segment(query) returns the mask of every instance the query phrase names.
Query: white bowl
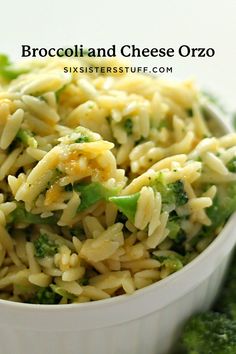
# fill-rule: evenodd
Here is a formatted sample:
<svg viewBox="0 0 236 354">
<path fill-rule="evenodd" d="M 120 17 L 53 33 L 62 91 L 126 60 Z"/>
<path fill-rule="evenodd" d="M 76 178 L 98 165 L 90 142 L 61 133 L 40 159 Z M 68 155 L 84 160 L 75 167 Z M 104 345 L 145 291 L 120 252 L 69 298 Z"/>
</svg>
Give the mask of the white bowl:
<svg viewBox="0 0 236 354">
<path fill-rule="evenodd" d="M 145 288 L 137 291 L 131 296 L 124 295 L 106 300 L 89 303 L 65 305 L 34 305 L 17 303 L 0 300 L 0 354 L 117 354 L 166 354 L 173 345 L 182 325 L 189 316 L 197 312 L 208 309 L 215 299 L 224 277 L 235 242 L 234 230 L 236 222 L 236 215 L 233 215 L 215 240 L 194 260 L 181 270 L 163 280 Z M 221 131 L 230 132 L 229 128 L 219 113 L 215 108 L 208 106 L 207 111 L 213 119 L 219 123 Z"/>
</svg>

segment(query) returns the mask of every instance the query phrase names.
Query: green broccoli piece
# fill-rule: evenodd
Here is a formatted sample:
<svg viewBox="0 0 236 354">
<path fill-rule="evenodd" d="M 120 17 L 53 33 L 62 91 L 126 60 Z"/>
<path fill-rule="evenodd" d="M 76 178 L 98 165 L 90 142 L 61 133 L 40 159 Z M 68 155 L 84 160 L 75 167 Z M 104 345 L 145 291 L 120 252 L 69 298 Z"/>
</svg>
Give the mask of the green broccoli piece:
<svg viewBox="0 0 236 354">
<path fill-rule="evenodd" d="M 181 220 L 183 219 L 176 215 L 172 216 L 171 214 L 175 212 L 173 210 L 169 217 L 169 219 L 167 223 L 167 227 L 169 230 L 168 238 L 169 238 L 174 241 L 174 242 L 179 244 L 185 241 L 186 239 L 186 235 L 184 231 L 181 227 Z"/>
<path fill-rule="evenodd" d="M 180 255 L 176 254 L 177 255 L 172 254 L 174 255 L 165 256 L 155 255 L 155 251 L 150 258 L 157 260 L 161 263 L 161 266 L 165 266 L 170 272 L 171 273 L 173 273 L 183 268 L 183 263 L 184 259 L 185 258 Z"/>
<path fill-rule="evenodd" d="M 10 65 L 10 61 L 7 55 L 3 54 L 0 54 L 0 68 Z"/>
<path fill-rule="evenodd" d="M 232 124 L 235 131 L 236 129 L 236 112 L 234 112 L 232 118 Z"/>
<path fill-rule="evenodd" d="M 75 139 L 75 143 L 84 143 L 93 142 L 94 140 L 94 134 L 88 129 L 81 126 L 78 126 L 74 131 L 78 137 Z M 73 137 L 73 132 L 72 135 Z"/>
<path fill-rule="evenodd" d="M 46 287 L 48 288 L 41 288 L 36 292 L 34 296 L 27 301 L 28 302 L 34 304 L 44 304 L 48 305 L 53 304 L 58 304 L 60 301 L 62 297 L 62 296 L 54 292 L 52 288 L 50 287 Z"/>
<path fill-rule="evenodd" d="M 172 273 L 173 273 L 183 268 L 183 263 L 180 259 L 180 257 L 170 256 L 169 256 L 162 262 L 162 266 L 163 265 Z"/>
<path fill-rule="evenodd" d="M 180 180 L 178 181 L 177 181 L 168 185 L 168 186 L 173 192 L 175 196 L 176 204 L 177 206 L 181 206 L 187 203 L 188 201 L 188 197 L 184 189 L 184 185 L 182 181 Z"/>
<path fill-rule="evenodd" d="M 0 54 L 0 77 L 1 77 L 8 81 L 12 80 L 16 78 L 22 74 L 28 72 L 28 70 L 22 69 L 17 68 L 12 65 L 9 59 L 6 55 L 2 54 Z"/>
<path fill-rule="evenodd" d="M 58 250 L 58 247 L 54 241 L 50 240 L 46 234 L 41 234 L 38 239 L 37 238 L 34 242 L 35 252 L 35 256 L 39 258 L 43 258 L 47 256 L 52 256 L 56 254 Z"/>
<path fill-rule="evenodd" d="M 174 220 L 169 220 L 167 223 L 167 228 L 169 231 L 168 237 L 173 240 L 175 240 L 177 238 L 181 228 L 180 229 L 180 225 L 178 221 Z"/>
<path fill-rule="evenodd" d="M 236 259 L 234 259 L 234 261 L 231 266 L 228 275 L 223 289 L 214 308 L 216 311 L 224 313 L 232 320 L 236 320 Z"/>
<path fill-rule="evenodd" d="M 207 208 L 206 212 L 207 212 L 208 217 L 212 220 L 212 225 L 207 228 L 207 231 L 210 235 L 214 231 L 219 227 L 224 225 L 224 224 L 227 220 L 236 210 L 236 183 L 234 182 L 232 183 L 227 184 L 229 185 L 222 186 L 218 186 L 217 194 L 216 195 L 213 201 L 213 203 L 211 207 Z"/>
<path fill-rule="evenodd" d="M 189 321 L 185 326 L 180 340 L 181 346 L 181 354 L 236 354 L 236 321 L 232 321 L 224 315 L 218 313 L 212 312 L 207 312 L 207 313 L 194 316 Z"/>
<path fill-rule="evenodd" d="M 233 182 L 226 185 L 218 186 L 217 192 L 213 202 L 212 206 L 206 209 L 206 213 L 211 221 L 211 226 L 203 226 L 199 233 L 191 239 L 190 243 L 191 247 L 195 247 L 198 242 L 203 239 L 214 236 L 218 231 L 219 228 L 223 226 L 228 219 L 236 210 L 236 183 Z"/>
<path fill-rule="evenodd" d="M 161 173 L 159 173 L 157 177 L 152 184 L 152 187 L 161 194 L 163 204 L 174 204 L 175 202 L 175 196 L 173 192 L 169 187 L 164 180 L 163 174 Z"/>
<path fill-rule="evenodd" d="M 80 192 L 80 196 L 81 202 L 78 209 L 78 212 L 81 212 L 85 210 L 91 206 L 99 201 L 103 200 L 107 200 L 110 199 L 108 198 L 117 194 L 118 190 L 117 188 L 111 189 L 104 187 L 101 183 L 97 182 L 91 182 L 93 183 L 85 184 L 75 184 L 73 187 L 75 191 Z"/>
<path fill-rule="evenodd" d="M 236 171 L 236 156 L 234 156 L 227 164 L 226 166 L 230 172 L 231 172 L 235 173 Z"/>
<path fill-rule="evenodd" d="M 64 289 L 54 284 L 51 284 L 50 287 L 53 291 L 56 294 L 60 295 L 60 296 L 65 298 L 69 300 L 73 300 L 77 297 L 76 296 L 70 293 Z"/>
<path fill-rule="evenodd" d="M 82 135 L 77 139 L 74 141 L 77 143 L 84 143 L 91 142 L 91 140 L 88 136 L 80 134 Z"/>
<path fill-rule="evenodd" d="M 34 148 L 38 147 L 37 146 L 37 142 L 33 136 L 32 133 L 27 130 L 23 129 L 19 129 L 19 130 L 16 135 L 16 139 L 17 137 L 24 145 Z"/>
<path fill-rule="evenodd" d="M 191 107 L 186 109 L 186 113 L 188 117 L 193 117 L 193 110 Z"/>
<path fill-rule="evenodd" d="M 189 200 L 184 190 L 184 186 L 182 181 L 178 181 L 174 183 L 168 184 L 165 183 L 162 174 L 159 174 L 155 181 L 150 185 L 154 190 L 160 192 L 162 199 L 162 203 L 170 205 L 171 204 L 176 204 L 177 207 L 184 204 Z M 137 209 L 137 203 L 140 196 L 140 191 L 131 195 L 109 197 L 109 201 L 113 202 L 118 208 L 120 212 L 121 212 L 132 221 L 134 221 L 135 214 Z M 174 232 L 174 229 L 171 233 L 174 238 L 174 233 L 178 231 L 178 226 L 173 224 L 168 225 L 172 228 L 176 227 Z"/>
<path fill-rule="evenodd" d="M 26 211 L 24 207 L 21 203 L 18 203 L 17 207 L 13 212 L 9 214 L 7 221 L 8 223 L 12 223 L 35 224 L 56 224 L 57 220 L 56 216 L 52 216 L 45 218 L 41 218 L 40 215 L 31 213 Z"/>
<path fill-rule="evenodd" d="M 124 123 L 124 128 L 127 133 L 127 135 L 131 135 L 133 131 L 133 120 L 132 122 L 131 118 L 127 118 Z"/>
<path fill-rule="evenodd" d="M 137 203 L 140 196 L 140 194 L 138 191 L 137 193 L 130 195 L 118 196 L 114 196 L 109 198 L 109 201 L 113 203 L 118 207 L 119 211 L 123 213 L 126 217 L 132 221 L 134 221 L 135 215 L 137 208 Z"/>
<path fill-rule="evenodd" d="M 184 189 L 184 185 L 182 181 L 180 180 L 177 181 L 173 183 L 167 184 L 165 182 L 162 174 L 160 173 L 153 183 L 152 186 L 161 194 L 162 198 L 162 203 L 165 204 L 176 204 L 176 206 L 181 206 L 187 203 L 188 199 L 188 197 Z"/>
</svg>

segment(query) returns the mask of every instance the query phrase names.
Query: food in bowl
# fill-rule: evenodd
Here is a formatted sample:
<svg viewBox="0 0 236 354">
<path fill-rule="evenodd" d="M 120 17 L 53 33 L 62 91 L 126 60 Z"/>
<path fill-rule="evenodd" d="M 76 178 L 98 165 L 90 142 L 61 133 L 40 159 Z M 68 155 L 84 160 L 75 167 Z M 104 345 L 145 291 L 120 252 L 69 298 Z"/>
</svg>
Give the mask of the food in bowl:
<svg viewBox="0 0 236 354">
<path fill-rule="evenodd" d="M 202 97 L 192 81 L 174 82 L 139 74 L 100 74 L 96 72 L 87 74 L 63 73 L 63 67 L 76 65 L 90 67 L 115 66 L 118 62 L 87 58 L 75 59 L 52 59 L 38 60 L 12 65 L 6 56 L 0 56 L 0 116 L 1 120 L 0 143 L 0 297 L 5 300 L 41 304 L 60 304 L 89 302 L 132 293 L 164 278 L 182 268 L 206 248 L 217 235 L 236 208 L 236 133 L 216 137 L 202 109 Z"/>
</svg>

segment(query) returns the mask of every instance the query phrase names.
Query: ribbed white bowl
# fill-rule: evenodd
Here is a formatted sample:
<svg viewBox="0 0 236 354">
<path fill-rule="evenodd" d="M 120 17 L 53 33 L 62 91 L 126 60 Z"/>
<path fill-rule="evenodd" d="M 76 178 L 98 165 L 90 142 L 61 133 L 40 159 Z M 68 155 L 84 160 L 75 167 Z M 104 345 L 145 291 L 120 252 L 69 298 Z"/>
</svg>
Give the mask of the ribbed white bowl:
<svg viewBox="0 0 236 354">
<path fill-rule="evenodd" d="M 157 283 L 138 291 L 132 296 L 123 296 L 91 303 L 66 305 L 37 305 L 21 304 L 0 300 L 0 354 L 152 354 L 166 354 L 172 347 L 184 321 L 192 314 L 209 308 L 215 299 L 225 274 L 236 238 L 234 232 L 236 221 L 236 214 L 227 223 L 223 230 L 207 249 L 194 260 L 180 271 Z M 227 132 L 228 128 L 215 110 L 207 108 L 214 119 L 220 121 L 221 129 Z"/>
</svg>

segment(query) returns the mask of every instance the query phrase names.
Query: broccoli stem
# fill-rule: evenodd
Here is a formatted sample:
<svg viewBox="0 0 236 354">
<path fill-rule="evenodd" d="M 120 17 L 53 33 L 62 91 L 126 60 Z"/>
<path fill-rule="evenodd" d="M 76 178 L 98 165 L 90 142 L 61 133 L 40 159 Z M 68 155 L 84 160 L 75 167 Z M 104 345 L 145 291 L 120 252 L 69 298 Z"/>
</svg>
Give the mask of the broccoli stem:
<svg viewBox="0 0 236 354">
<path fill-rule="evenodd" d="M 56 224 L 57 222 L 57 218 L 55 215 L 45 218 L 41 218 L 40 215 L 36 214 L 33 214 L 25 210 L 25 209 L 20 203 L 15 210 L 9 215 L 8 223 L 16 223 L 31 224 Z"/>
<path fill-rule="evenodd" d="M 85 210 L 94 204 L 102 200 L 106 200 L 110 199 L 108 198 L 117 194 L 118 190 L 117 188 L 111 189 L 109 189 L 105 187 L 100 183 L 96 182 L 93 182 L 89 184 L 78 184 L 74 185 L 73 189 L 81 194 L 80 195 L 81 202 L 78 209 L 78 212 L 81 212 Z"/>
</svg>

